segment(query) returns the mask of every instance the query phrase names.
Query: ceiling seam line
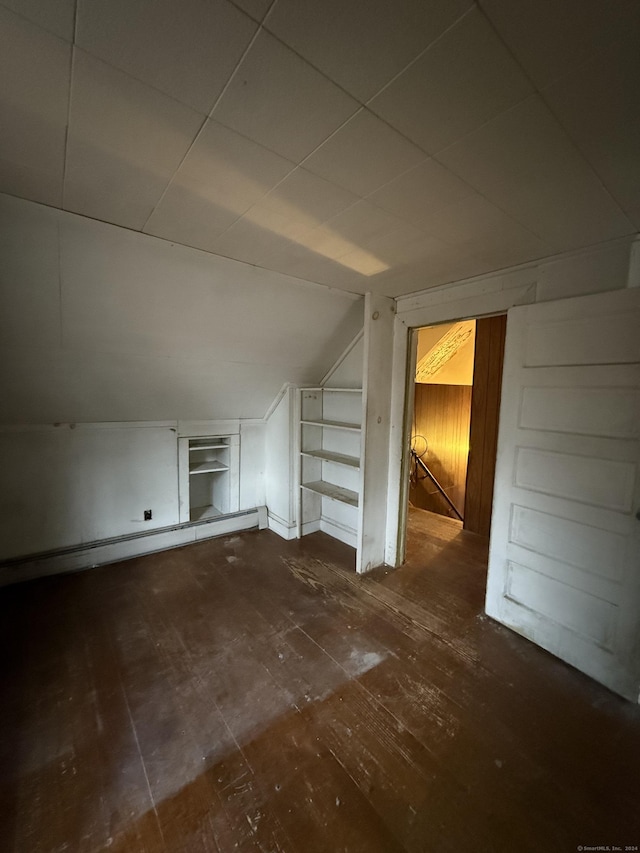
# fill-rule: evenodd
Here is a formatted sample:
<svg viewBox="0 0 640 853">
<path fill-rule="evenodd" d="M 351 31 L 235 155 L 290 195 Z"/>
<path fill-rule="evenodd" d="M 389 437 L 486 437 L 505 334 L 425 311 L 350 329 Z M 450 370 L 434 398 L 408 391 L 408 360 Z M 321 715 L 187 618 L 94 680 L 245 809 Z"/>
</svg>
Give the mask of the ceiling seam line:
<svg viewBox="0 0 640 853">
<path fill-rule="evenodd" d="M 181 167 L 202 133 L 209 120 L 216 122 L 253 143 L 262 147 L 278 156 L 283 156 L 269 147 L 258 142 L 254 139 L 214 118 L 213 114 L 246 57 L 262 30 L 266 32 L 284 47 L 295 55 L 303 62 L 359 105 L 357 109 L 307 154 L 285 175 L 277 183 L 250 205 L 225 228 L 215 239 L 216 241 L 226 234 L 253 206 L 278 188 L 298 167 L 302 167 L 320 148 L 330 140 L 363 110 L 367 110 L 372 116 L 383 123 L 407 142 L 425 155 L 423 162 L 432 157 L 432 154 L 367 107 L 367 103 L 373 99 L 379 92 L 365 102 L 354 96 L 320 69 L 286 43 L 268 28 L 267 23 L 270 15 L 277 4 L 277 0 L 273 0 L 272 4 L 240 58 L 237 64 L 215 102 L 209 113 L 166 186 L 162 194 L 142 226 L 141 230 L 143 233 L 154 213 L 162 202 Z M 408 68 L 436 43 L 452 28 L 473 11 L 477 4 L 475 3 L 467 10 L 441 34 L 428 45 L 380 90 L 381 91 Z M 362 200 L 368 197 L 354 193 Z M 403 174 L 416 167 L 409 167 Z M 327 181 L 335 186 L 332 181 Z"/>
<path fill-rule="evenodd" d="M 540 92 L 540 98 L 569 141 L 572 148 L 584 162 L 600 187 L 607 196 L 624 217 L 632 228 L 634 233 L 638 232 L 638 228 L 630 217 L 625 207 L 613 194 L 604 181 L 596 167 L 591 161 L 587 154 L 580 149 L 565 125 L 551 105 L 546 100 L 542 92 Z"/>
<path fill-rule="evenodd" d="M 81 52 L 93 60 L 102 64 L 142 86 L 185 108 L 198 115 L 207 118 L 208 112 L 189 104 L 155 85 L 141 78 L 104 58 L 85 47 L 75 42 L 75 47 L 77 51 Z"/>
<path fill-rule="evenodd" d="M 58 272 L 58 310 L 59 332 L 59 341 L 60 351 L 64 350 L 64 323 L 63 300 L 63 286 L 62 263 L 62 251 L 61 247 L 62 233 L 62 225 L 59 214 L 56 218 L 56 225 L 57 247 L 58 262 L 57 266 Z"/>
<path fill-rule="evenodd" d="M 352 115 L 347 118 L 321 142 L 297 163 L 293 161 L 267 146 L 263 145 L 251 137 L 225 124 L 210 116 L 210 120 L 217 123 L 245 139 L 279 157 L 292 163 L 293 168 L 286 174 L 272 187 L 247 207 L 244 212 L 237 217 L 216 239 L 220 238 L 253 207 L 273 192 L 299 168 L 305 168 L 304 163 L 330 139 L 337 133 L 362 110 L 366 108 L 362 104 L 359 107 Z M 337 188 L 346 190 L 328 179 L 313 172 L 309 169 L 304 170 Z M 354 192 L 360 202 L 364 197 Z M 357 203 L 353 202 L 349 207 Z"/>
<path fill-rule="evenodd" d="M 0 0 L 0 5 L 5 11 L 41 31 L 67 44 L 71 44 L 73 42 L 56 32 L 26 16 L 14 8 L 8 5 Z M 72 34 L 72 41 L 73 39 L 73 32 Z"/>
<path fill-rule="evenodd" d="M 65 210 L 66 196 L 66 185 L 69 156 L 69 143 L 71 128 L 71 117 L 74 77 L 75 61 L 75 35 L 74 41 L 70 46 L 69 73 L 69 82 L 67 100 L 67 112 L 64 143 L 64 150 L 62 176 L 61 197 L 61 209 Z"/>
<path fill-rule="evenodd" d="M 178 172 L 185 162 L 190 153 L 203 133 L 207 124 L 212 118 L 213 113 L 237 73 L 239 68 L 256 40 L 262 28 L 262 24 L 258 24 L 257 28 L 238 60 L 234 68 L 219 94 L 215 99 L 213 105 L 207 114 L 205 114 L 201 125 L 188 147 L 186 151 L 173 173 L 161 195 L 154 205 L 152 210 L 142 226 L 141 230 L 143 233 L 151 218 L 165 197 Z"/>
<path fill-rule="evenodd" d="M 358 193 L 354 193 L 361 200 L 369 200 L 370 196 L 377 191 L 399 177 L 403 176 L 429 159 L 436 159 L 436 154 L 428 151 L 422 146 L 403 133 L 384 119 L 376 114 L 368 105 L 375 97 L 416 62 L 449 32 L 453 28 L 477 8 L 484 15 L 477 2 L 476 2 L 468 9 L 442 33 L 428 45 L 412 60 L 388 82 L 373 96 L 364 102 L 356 98 L 350 93 L 337 84 L 330 77 L 315 66 L 307 59 L 287 44 L 266 26 L 268 17 L 276 4 L 277 0 L 275 0 L 264 20 L 262 27 L 273 37 L 288 50 L 290 50 L 304 62 L 319 73 L 332 84 L 336 85 L 351 98 L 360 104 L 360 108 L 348 118 L 343 121 L 340 125 L 301 160 L 298 162 L 297 166 L 288 173 L 275 185 L 262 196 L 254 202 L 228 226 L 221 234 L 216 237 L 216 241 L 226 234 L 233 226 L 237 224 L 252 207 L 278 188 L 293 172 L 298 167 L 305 168 L 305 163 L 325 144 L 330 140 L 363 110 L 367 111 L 375 118 L 380 121 L 416 148 L 425 154 L 424 160 L 400 173 L 386 183 L 364 195 Z M 496 205 L 484 196 L 482 192 L 455 173 L 437 159 L 436 161 L 441 167 L 451 174 L 456 176 L 482 197 L 490 204 L 494 206 L 514 222 L 546 244 L 542 236 Z M 465 136 L 469 135 L 492 121 L 504 113 L 498 113 Z M 530 94 L 517 104 L 502 112 L 507 112 L 525 101 L 534 95 Z M 241 133 L 239 134 L 255 144 L 261 144 L 252 138 Z M 375 202 L 367 201 L 371 204 L 386 212 L 385 208 L 375 204 Z M 346 211 L 359 202 L 354 202 L 345 209 Z M 424 232 L 426 236 L 434 236 L 428 230 Z M 274 151 L 266 146 L 262 146 L 275 154 L 279 153 Z M 490 21 L 489 24 L 494 32 L 496 31 Z M 501 37 L 496 33 L 497 37 L 502 41 Z M 322 176 L 318 176 L 324 180 L 328 180 Z M 306 169 L 314 174 L 311 169 Z M 333 181 L 327 181 L 333 185 Z M 325 223 L 331 220 L 324 220 Z M 461 140 L 456 140 L 455 144 Z M 232 128 L 228 128 L 236 131 Z"/>
<path fill-rule="evenodd" d="M 261 17 L 263 18 L 256 17 L 250 12 L 245 9 L 235 0 L 228 0 L 228 3 L 232 6 L 238 11 L 247 16 L 252 21 L 260 26 L 262 24 L 270 10 L 269 8 L 266 13 Z M 276 0 L 272 0 L 272 4 L 276 2 Z"/>
<path fill-rule="evenodd" d="M 21 201 L 27 201 L 58 213 L 91 221 L 139 235 L 147 239 L 158 240 L 168 244 L 173 247 L 183 248 L 244 265 L 289 278 L 294 278 L 314 286 L 349 294 L 359 297 L 363 295 L 362 291 L 347 290 L 336 285 L 327 284 L 310 279 L 301 278 L 290 273 L 270 269 L 248 261 L 241 260 L 197 246 L 181 242 L 110 221 L 86 214 L 64 209 L 48 203 L 28 200 L 23 197 L 2 190 L 0 194 Z"/>
<path fill-rule="evenodd" d="M 75 61 L 76 39 L 78 20 L 78 0 L 74 1 L 74 9 L 72 35 L 72 40 L 70 46 L 69 69 L 69 81 L 67 101 L 67 111 L 64 144 L 64 151 L 62 175 L 61 198 L 61 209 L 65 210 L 66 183 L 69 155 L 69 142 L 71 127 L 71 116 Z"/>
<path fill-rule="evenodd" d="M 487 197 L 485 193 L 477 186 L 473 184 L 453 170 L 439 159 L 441 155 L 490 124 L 497 119 L 520 107 L 529 100 L 539 97 L 539 92 L 533 92 L 522 100 L 484 122 L 476 128 L 454 142 L 441 149 L 436 153 L 432 155 L 432 159 L 436 162 L 443 168 L 472 188 L 473 191 L 498 210 L 514 222 L 546 244 L 549 242 L 540 234 L 508 211 L 504 210 L 501 206 Z M 555 249 L 554 245 L 548 248 Z"/>
<path fill-rule="evenodd" d="M 278 35 L 267 27 L 267 19 L 272 10 L 277 5 L 277 0 L 275 1 L 265 17 L 262 27 L 267 33 L 330 83 L 359 105 L 358 109 L 310 152 L 305 156 L 305 160 L 312 155 L 324 144 L 328 141 L 363 109 L 387 126 L 406 141 L 424 153 L 426 158 L 433 156 L 422 145 L 416 142 L 375 112 L 369 106 L 370 102 L 417 61 L 454 27 L 462 20 L 473 11 L 477 4 L 475 0 L 472 6 L 468 9 L 425 47 L 373 95 L 364 100 L 350 92 L 307 58 L 286 42 Z M 302 165 L 303 160 L 297 165 Z"/>
<path fill-rule="evenodd" d="M 206 114 L 202 113 L 183 101 L 167 94 L 166 92 L 111 63 L 74 42 L 74 47 L 78 50 L 134 80 L 142 85 L 147 86 L 160 94 L 173 100 L 180 105 L 204 116 L 203 122 L 193 139 L 157 201 L 140 229 L 131 229 L 143 233 L 149 233 L 144 231 L 154 213 L 163 200 L 178 172 L 205 129 L 208 121 L 213 121 L 241 136 L 245 139 L 284 159 L 289 159 L 278 152 L 258 142 L 253 138 L 219 121 L 212 116 L 214 112 L 236 74 L 241 64 L 257 38 L 261 29 L 265 30 L 288 50 L 292 51 L 298 58 L 322 76 L 333 85 L 337 86 L 358 105 L 357 109 L 316 146 L 298 163 L 293 162 L 293 168 L 261 197 L 254 202 L 228 226 L 216 239 L 222 236 L 241 219 L 244 214 L 256 203 L 275 190 L 299 167 L 303 167 L 304 163 L 361 111 L 364 109 L 424 154 L 424 161 L 433 156 L 427 151 L 385 120 L 369 110 L 364 103 L 356 98 L 337 84 L 329 77 L 290 47 L 277 36 L 266 29 L 263 24 L 259 24 L 257 29 L 220 93 L 216 98 L 211 110 Z M 339 188 L 340 186 L 321 176 L 316 176 Z M 367 198 L 357 193 L 353 193 L 361 200 Z M 273 1 L 270 11 L 275 7 L 277 0 Z M 472 11 L 468 10 L 462 17 Z M 426 50 L 430 47 L 432 43 L 424 49 Z"/>
<path fill-rule="evenodd" d="M 634 229 L 635 226 L 626 211 L 609 190 L 593 164 L 578 146 L 544 95 L 544 91 L 548 90 L 559 81 L 592 63 L 592 59 L 586 60 L 565 74 L 561 75 L 553 82 L 542 88 L 538 86 L 511 47 L 498 30 L 490 16 L 483 8 L 483 0 L 476 0 L 479 10 L 497 37 L 504 46 L 515 63 L 531 85 L 540 100 L 549 112 L 568 141 L 575 154 L 587 165 L 588 169 L 614 205 Z M 616 43 L 617 39 L 612 39 L 608 47 Z"/>
<path fill-rule="evenodd" d="M 452 30 L 478 7 L 478 1 L 474 0 L 473 4 L 425 47 L 373 95 L 364 102 L 364 106 L 368 106 L 371 102 L 381 94 L 401 76 L 414 65 Z M 372 108 L 370 111 L 376 115 Z"/>
</svg>

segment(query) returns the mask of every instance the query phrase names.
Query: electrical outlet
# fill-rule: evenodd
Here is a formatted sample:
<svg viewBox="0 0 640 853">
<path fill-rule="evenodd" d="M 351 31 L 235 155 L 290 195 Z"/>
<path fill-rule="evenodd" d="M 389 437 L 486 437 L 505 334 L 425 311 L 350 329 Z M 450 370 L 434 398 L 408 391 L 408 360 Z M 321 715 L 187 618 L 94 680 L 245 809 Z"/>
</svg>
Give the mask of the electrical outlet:
<svg viewBox="0 0 640 853">
<path fill-rule="evenodd" d="M 153 510 L 149 509 L 144 511 L 144 521 L 148 521 L 152 519 L 152 511 Z"/>
</svg>

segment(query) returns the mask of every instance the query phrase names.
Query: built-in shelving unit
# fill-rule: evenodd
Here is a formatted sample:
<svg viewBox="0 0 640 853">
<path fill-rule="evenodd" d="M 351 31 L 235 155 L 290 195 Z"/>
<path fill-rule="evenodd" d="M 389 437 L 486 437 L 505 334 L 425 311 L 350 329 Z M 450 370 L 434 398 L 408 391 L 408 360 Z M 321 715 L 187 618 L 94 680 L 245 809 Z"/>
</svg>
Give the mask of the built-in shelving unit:
<svg viewBox="0 0 640 853">
<path fill-rule="evenodd" d="M 309 450 L 305 451 L 301 451 L 301 455 L 336 463 L 346 465 L 350 467 L 359 468 L 360 464 L 360 459 L 357 457 L 339 453 L 322 450 Z"/>
<path fill-rule="evenodd" d="M 181 466 L 184 473 L 181 499 L 183 520 L 198 521 L 214 518 L 237 511 L 237 499 L 238 435 L 220 435 L 222 436 L 188 437 L 181 439 L 181 454 L 184 460 Z M 184 499 L 188 493 L 188 502 Z"/>
<path fill-rule="evenodd" d="M 362 389 L 317 387 L 300 389 L 299 476 L 300 495 L 298 518 L 298 536 L 318 530 L 322 530 L 355 547 L 357 542 L 358 510 L 361 488 L 361 445 Z"/>
<path fill-rule="evenodd" d="M 302 484 L 302 488 L 321 495 L 344 503 L 351 506 L 357 507 L 359 500 L 358 492 L 323 481 L 316 481 Z"/>
<path fill-rule="evenodd" d="M 356 432 L 360 432 L 361 427 L 352 423 L 326 420 L 306 420 L 306 419 L 301 422 L 307 425 L 323 427 L 323 428 L 344 430 Z"/>
</svg>

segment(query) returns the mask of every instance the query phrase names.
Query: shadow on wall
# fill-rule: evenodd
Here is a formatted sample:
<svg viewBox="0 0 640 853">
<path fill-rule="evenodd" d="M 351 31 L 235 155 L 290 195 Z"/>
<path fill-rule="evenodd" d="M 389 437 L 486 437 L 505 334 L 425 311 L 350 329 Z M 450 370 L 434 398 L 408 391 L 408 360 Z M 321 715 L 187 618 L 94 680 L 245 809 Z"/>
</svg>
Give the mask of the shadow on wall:
<svg viewBox="0 0 640 853">
<path fill-rule="evenodd" d="M 177 479 L 177 444 L 175 427 L 140 424 L 59 424 L 59 425 L 0 431 L 0 523 L 1 560 L 81 545 L 115 536 L 146 532 L 179 523 Z M 144 522 L 144 510 L 150 508 L 153 512 L 152 522 Z"/>
</svg>

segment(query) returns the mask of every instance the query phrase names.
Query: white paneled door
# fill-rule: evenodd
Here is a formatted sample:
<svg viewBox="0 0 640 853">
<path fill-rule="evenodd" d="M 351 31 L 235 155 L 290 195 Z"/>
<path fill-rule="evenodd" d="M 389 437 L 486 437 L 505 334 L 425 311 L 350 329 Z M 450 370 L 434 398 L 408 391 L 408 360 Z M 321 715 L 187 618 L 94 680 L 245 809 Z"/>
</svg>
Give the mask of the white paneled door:
<svg viewBox="0 0 640 853">
<path fill-rule="evenodd" d="M 514 308 L 508 315 L 500 428 L 486 605 L 488 614 L 634 702 L 640 696 L 640 288 Z"/>
</svg>

